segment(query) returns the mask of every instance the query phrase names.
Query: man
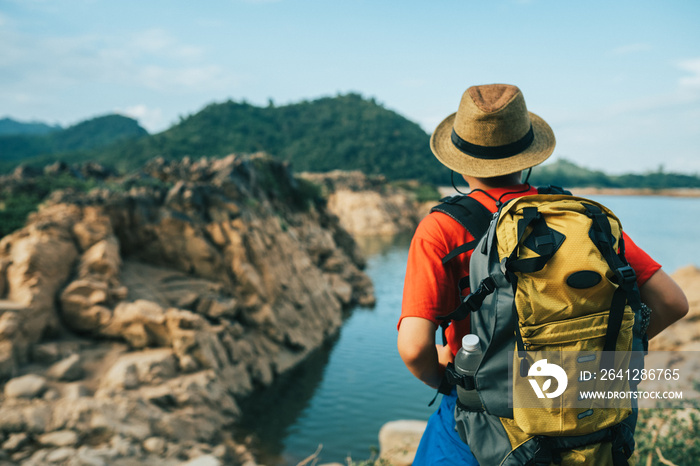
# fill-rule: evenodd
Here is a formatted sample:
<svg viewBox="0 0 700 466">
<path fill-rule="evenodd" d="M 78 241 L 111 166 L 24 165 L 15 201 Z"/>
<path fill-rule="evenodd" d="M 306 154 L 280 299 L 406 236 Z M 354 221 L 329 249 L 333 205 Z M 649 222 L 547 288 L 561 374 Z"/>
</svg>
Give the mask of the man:
<svg viewBox="0 0 700 466">
<path fill-rule="evenodd" d="M 523 96 L 517 86 L 494 84 L 470 87 L 463 95 L 458 111 L 439 124 L 431 138 L 431 150 L 442 164 L 463 176 L 471 189 L 470 195 L 490 211 L 495 212 L 501 204 L 513 198 L 537 193 L 536 188 L 521 182 L 522 172 L 545 161 L 553 152 L 555 140 L 552 130 L 544 120 L 527 110 Z M 431 387 L 437 388 L 441 382 L 446 365 L 453 360 L 463 336 L 469 332 L 469 319 L 453 322 L 446 330 L 447 345 L 436 344 L 435 336 L 440 320 L 436 317 L 447 315 L 455 309 L 469 290 L 460 293 L 458 283 L 468 274 L 471 252 L 457 256 L 443 265 L 442 258 L 456 248 L 475 239 L 468 231 L 448 215 L 441 212 L 433 212 L 425 218 L 417 228 L 409 251 L 397 345 L 400 356 L 413 375 Z M 683 292 L 661 267 L 623 233 L 627 260 L 635 271 L 643 302 L 652 309 L 647 335 L 651 338 L 688 312 L 688 304 Z M 415 465 L 460 465 L 477 464 L 470 450 L 455 431 L 454 411 L 456 396 L 444 395 L 439 409 L 431 416 L 414 461 Z"/>
</svg>

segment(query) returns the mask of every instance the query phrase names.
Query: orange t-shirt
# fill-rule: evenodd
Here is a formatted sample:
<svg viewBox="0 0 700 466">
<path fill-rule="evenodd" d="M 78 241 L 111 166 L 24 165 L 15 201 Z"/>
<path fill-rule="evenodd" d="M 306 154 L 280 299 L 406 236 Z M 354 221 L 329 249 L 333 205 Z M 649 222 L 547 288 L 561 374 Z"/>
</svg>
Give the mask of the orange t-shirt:
<svg viewBox="0 0 700 466">
<path fill-rule="evenodd" d="M 404 317 L 419 317 L 427 319 L 439 326 L 440 320 L 436 317 L 447 315 L 458 307 L 463 296 L 469 295 L 469 284 L 460 296 L 458 282 L 468 275 L 471 251 L 454 258 L 445 265 L 441 264 L 442 258 L 457 247 L 474 239 L 472 235 L 454 219 L 440 212 L 434 212 L 424 218 L 416 230 L 410 246 L 403 292 L 402 311 L 398 326 Z M 661 266 L 642 250 L 623 232 L 625 247 L 625 257 L 637 274 L 637 283 L 642 286 Z M 497 212 L 496 202 L 490 196 L 503 202 L 521 196 L 537 194 L 537 189 L 532 187 L 528 190 L 526 185 L 487 190 L 489 196 L 478 190 L 469 194 L 492 212 Z M 469 333 L 470 319 L 453 322 L 446 330 L 447 341 L 454 355 L 459 348 L 462 336 Z"/>
</svg>

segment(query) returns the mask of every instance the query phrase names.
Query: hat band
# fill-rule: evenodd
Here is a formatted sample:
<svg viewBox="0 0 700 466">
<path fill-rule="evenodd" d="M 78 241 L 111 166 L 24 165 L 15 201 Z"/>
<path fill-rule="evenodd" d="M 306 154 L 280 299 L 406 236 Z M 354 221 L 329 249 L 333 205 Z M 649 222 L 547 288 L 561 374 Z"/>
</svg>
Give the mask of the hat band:
<svg viewBox="0 0 700 466">
<path fill-rule="evenodd" d="M 529 131 L 520 139 L 511 143 L 499 146 L 483 146 L 471 143 L 463 139 L 457 134 L 453 128 L 451 136 L 451 140 L 454 146 L 462 152 L 471 156 L 482 159 L 499 159 L 511 157 L 522 152 L 530 146 L 534 139 L 534 132 L 531 124 Z"/>
</svg>

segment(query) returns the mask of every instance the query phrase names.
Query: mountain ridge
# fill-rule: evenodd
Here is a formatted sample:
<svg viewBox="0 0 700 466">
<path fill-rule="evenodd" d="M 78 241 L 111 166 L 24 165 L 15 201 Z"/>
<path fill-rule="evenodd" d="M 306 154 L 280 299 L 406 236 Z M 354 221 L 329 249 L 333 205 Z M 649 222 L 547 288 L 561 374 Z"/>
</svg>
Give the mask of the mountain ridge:
<svg viewBox="0 0 700 466">
<path fill-rule="evenodd" d="M 60 154 L 62 162 L 80 163 L 90 160 L 113 166 L 123 172 L 139 166 L 156 156 L 161 156 L 168 160 L 177 160 L 185 156 L 198 157 L 222 157 L 232 153 L 251 153 L 263 151 L 292 164 L 295 171 L 328 171 L 334 169 L 358 169 L 368 174 L 384 174 L 388 179 L 407 178 L 440 181 L 446 176 L 439 165 L 435 164 L 428 145 L 429 137 L 417 124 L 382 106 L 373 99 L 366 99 L 358 94 L 351 93 L 281 106 L 258 107 L 246 102 L 227 101 L 222 103 L 212 103 L 162 132 L 129 140 L 117 141 L 88 151 L 77 150 Z M 31 157 L 5 157 L 14 161 L 0 166 L 0 172 L 8 172 L 15 168 L 20 158 L 23 162 L 37 167 L 56 161 L 40 155 L 40 149 L 33 149 Z"/>
<path fill-rule="evenodd" d="M 5 117 L 0 119 L 0 136 L 15 135 L 29 134 L 33 135 L 44 134 L 63 129 L 60 125 L 50 125 L 46 123 L 37 121 L 25 122 L 13 119 L 14 118 Z"/>
<path fill-rule="evenodd" d="M 289 163 L 295 172 L 326 172 L 339 169 L 349 171 L 358 170 L 368 175 L 384 175 L 388 181 L 413 179 L 436 185 L 450 185 L 450 172 L 435 160 L 429 150 L 429 135 L 417 124 L 378 103 L 375 99 L 349 93 L 277 106 L 271 102 L 266 106 L 258 106 L 242 101 L 228 101 L 209 104 L 160 133 L 150 134 L 135 121 L 126 117 L 115 117 L 129 123 L 134 131 L 113 137 L 97 138 L 93 133 L 88 143 L 81 143 L 74 133 L 81 134 L 90 120 L 47 136 L 0 136 L 0 173 L 8 173 L 21 162 L 37 169 L 59 160 L 72 165 L 93 161 L 125 173 L 137 168 L 157 156 L 170 160 L 180 160 L 184 157 L 223 157 L 232 153 L 249 153 L 264 152 Z M 652 172 L 614 175 L 582 167 L 563 158 L 546 162 L 532 171 L 531 183 L 541 185 L 552 184 L 565 187 L 638 188 L 664 189 L 671 188 L 700 188 L 700 179 L 697 174 L 669 173 L 660 168 Z M 47 137 L 56 138 L 58 133 L 70 141 L 58 143 L 47 149 Z M 33 154 L 25 157 L 13 156 L 13 150 Z"/>
<path fill-rule="evenodd" d="M 20 123 L 14 133 L 0 134 L 0 152 L 3 163 L 0 168 L 0 172 L 13 168 L 20 163 L 29 163 L 34 166 L 48 164 L 67 155 L 79 158 L 87 159 L 91 158 L 91 152 L 121 141 L 136 139 L 148 135 L 147 131 L 139 125 L 135 119 L 117 114 L 109 114 L 85 120 L 66 128 L 57 128 L 53 130 L 36 133 L 26 132 L 27 124 Z M 46 125 L 42 123 L 34 123 L 38 125 Z"/>
</svg>

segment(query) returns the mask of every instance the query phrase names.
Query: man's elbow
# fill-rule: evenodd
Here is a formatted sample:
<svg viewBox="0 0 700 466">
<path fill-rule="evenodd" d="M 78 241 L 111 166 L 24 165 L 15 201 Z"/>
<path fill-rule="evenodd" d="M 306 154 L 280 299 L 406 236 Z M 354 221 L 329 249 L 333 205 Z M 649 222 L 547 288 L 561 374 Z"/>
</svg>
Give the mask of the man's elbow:
<svg viewBox="0 0 700 466">
<path fill-rule="evenodd" d="M 666 304 L 665 308 L 670 318 L 672 318 L 674 322 L 680 320 L 688 314 L 689 310 L 689 303 L 684 293 L 678 293 L 668 300 Z"/>
<path fill-rule="evenodd" d="M 661 268 L 640 287 L 641 300 L 645 303 L 652 309 L 652 319 L 655 323 L 653 330 L 649 335 L 652 336 L 658 333 L 673 323 L 686 316 L 689 311 L 689 304 L 685 294 L 681 287 L 668 275 Z"/>
<path fill-rule="evenodd" d="M 422 359 L 424 359 L 425 350 L 418 345 L 412 344 L 405 339 L 399 338 L 397 344 L 398 353 L 405 365 L 409 368 L 413 368 L 419 366 Z"/>
</svg>

